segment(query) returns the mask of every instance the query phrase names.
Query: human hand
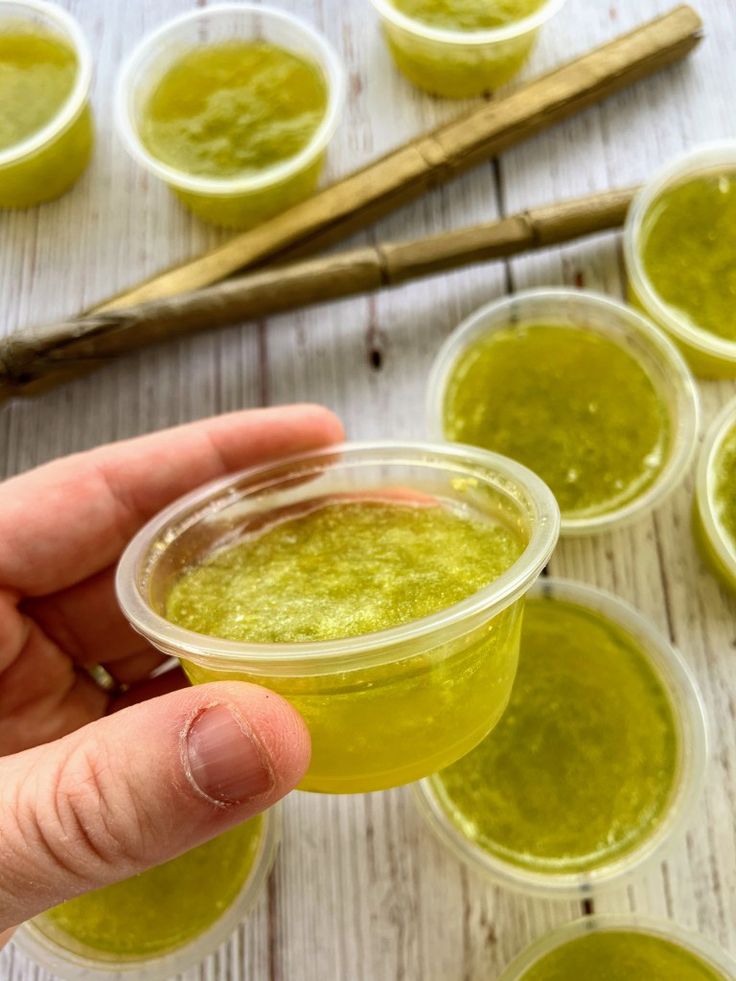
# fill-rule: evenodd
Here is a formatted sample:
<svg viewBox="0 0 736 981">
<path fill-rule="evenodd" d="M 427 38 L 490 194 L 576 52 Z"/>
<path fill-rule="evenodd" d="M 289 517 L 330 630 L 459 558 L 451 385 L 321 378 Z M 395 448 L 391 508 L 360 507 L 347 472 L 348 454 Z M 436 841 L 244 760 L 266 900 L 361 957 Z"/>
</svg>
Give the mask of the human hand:
<svg viewBox="0 0 736 981">
<path fill-rule="evenodd" d="M 332 443 L 343 436 L 339 422 L 328 412 L 312 405 L 234 413 L 67 457 L 0 484 L 0 946 L 2 931 L 73 895 L 125 878 L 178 855 L 275 803 L 301 780 L 309 761 L 309 736 L 299 715 L 279 696 L 250 684 L 221 682 L 188 688 L 180 670 L 150 677 L 165 659 L 132 630 L 118 608 L 114 593 L 114 568 L 121 551 L 138 528 L 171 500 L 205 482 L 260 461 Z M 86 669 L 101 663 L 126 693 L 116 696 L 98 686 Z"/>
</svg>

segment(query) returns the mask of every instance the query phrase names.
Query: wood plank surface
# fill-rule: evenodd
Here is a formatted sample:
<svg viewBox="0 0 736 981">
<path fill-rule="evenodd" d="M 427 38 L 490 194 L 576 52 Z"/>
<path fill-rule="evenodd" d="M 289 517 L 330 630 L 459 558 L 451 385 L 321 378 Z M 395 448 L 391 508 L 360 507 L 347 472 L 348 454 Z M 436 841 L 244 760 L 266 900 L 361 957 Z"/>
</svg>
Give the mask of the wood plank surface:
<svg viewBox="0 0 736 981">
<path fill-rule="evenodd" d="M 351 438 L 424 436 L 425 381 L 436 349 L 461 318 L 482 303 L 524 286 L 571 284 L 623 295 L 619 236 L 608 236 L 501 264 L 474 267 L 370 298 L 354 299 L 219 331 L 136 354 L 55 392 L 0 407 L 0 476 L 8 476 L 70 451 L 234 408 L 306 399 L 326 403 L 342 415 Z M 268 892 L 232 941 L 185 978 L 197 981 L 493 981 L 513 955 L 546 930 L 581 914 L 580 904 L 541 902 L 502 892 L 463 868 L 433 840 L 414 809 L 410 788 L 382 794 L 338 798 L 294 793 L 286 802 L 284 842 Z M 712 719 L 713 751 L 706 792 L 687 834 L 664 862 L 636 884 L 595 900 L 596 911 L 642 911 L 695 929 L 736 951 L 736 601 L 725 594 L 699 562 L 689 532 L 692 479 L 670 501 L 634 528 L 603 537 L 563 542 L 551 563 L 552 573 L 595 583 L 631 601 L 667 632 L 682 650 L 698 675 Z M 0 214 L 0 332 L 68 315 L 222 239 L 189 215 L 170 194 L 125 156 L 111 128 L 113 79 L 121 59 L 145 31 L 191 5 L 195 0 L 64 0 L 88 33 L 97 62 L 94 101 L 98 132 L 94 163 L 79 185 L 62 200 L 31 211 Z M 736 136 L 736 0 L 694 0 L 707 23 L 707 40 L 690 62 L 634 88 L 460 178 L 383 221 L 350 244 L 423 235 L 500 216 L 524 207 L 640 181 L 669 157 L 700 141 Z M 278 0 L 325 32 L 346 60 L 350 99 L 329 156 L 328 178 L 337 177 L 471 105 L 432 99 L 413 90 L 392 67 L 368 0 Z M 668 8 L 668 0 L 572 0 L 544 34 L 525 75 L 535 75 Z M 11 947 L 0 955 L 1 981 L 50 981 Z M 736 382 L 701 385 L 708 419 L 736 387 Z"/>
</svg>

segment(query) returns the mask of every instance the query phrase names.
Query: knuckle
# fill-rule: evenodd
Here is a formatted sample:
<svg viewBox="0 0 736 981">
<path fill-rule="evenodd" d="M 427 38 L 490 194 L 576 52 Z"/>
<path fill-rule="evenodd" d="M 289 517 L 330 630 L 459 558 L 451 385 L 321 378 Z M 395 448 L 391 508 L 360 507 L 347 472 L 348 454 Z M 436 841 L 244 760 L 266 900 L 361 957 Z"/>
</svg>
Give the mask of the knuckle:
<svg viewBox="0 0 736 981">
<path fill-rule="evenodd" d="M 26 835 L 41 849 L 44 856 L 54 867 L 84 884 L 102 882 L 134 871 L 142 857 L 145 845 L 140 817 L 135 798 L 123 772 L 112 766 L 107 753 L 100 748 L 79 745 L 53 769 L 26 810 L 30 825 Z"/>
</svg>

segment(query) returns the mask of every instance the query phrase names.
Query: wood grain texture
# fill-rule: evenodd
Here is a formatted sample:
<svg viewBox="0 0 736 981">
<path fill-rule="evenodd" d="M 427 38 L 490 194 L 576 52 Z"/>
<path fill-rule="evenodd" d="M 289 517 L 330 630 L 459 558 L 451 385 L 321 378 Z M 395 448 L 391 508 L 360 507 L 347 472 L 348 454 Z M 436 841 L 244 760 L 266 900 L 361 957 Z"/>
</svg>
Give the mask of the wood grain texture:
<svg viewBox="0 0 736 981">
<path fill-rule="evenodd" d="M 560 283 L 582 285 L 621 295 L 623 285 L 619 238 L 607 236 L 492 266 L 478 266 L 392 291 L 271 318 L 257 325 L 230 328 L 138 353 L 32 401 L 10 403 L 0 409 L 0 469 L 8 476 L 66 452 L 236 407 L 311 398 L 339 411 L 352 437 L 423 437 L 425 382 L 437 346 L 465 314 L 513 288 Z M 284 843 L 268 893 L 235 938 L 200 968 L 186 973 L 189 981 L 494 981 L 511 957 L 540 933 L 581 913 L 579 904 L 534 901 L 490 887 L 444 852 L 420 823 L 408 789 L 348 799 L 295 794 L 286 802 Z M 672 918 L 736 950 L 736 692 L 736 604 L 703 569 L 690 541 L 691 479 L 670 502 L 634 528 L 596 539 L 564 542 L 551 564 L 554 574 L 586 579 L 631 600 L 674 638 L 697 673 L 713 720 L 713 755 L 706 794 L 687 834 L 664 863 L 636 884 L 596 900 L 596 910 L 640 910 Z M 222 239 L 189 216 L 168 193 L 124 157 L 111 132 L 110 109 L 114 69 L 142 32 L 189 5 L 181 0 L 68 0 L 91 38 L 98 64 L 95 95 L 99 142 L 92 168 L 72 194 L 38 210 L 0 215 L 0 288 L 3 332 L 25 323 L 55 321 Z M 691 62 L 645 82 L 433 192 L 353 239 L 354 245 L 416 237 L 499 217 L 535 204 L 639 182 L 668 157 L 699 141 L 736 135 L 732 93 L 736 87 L 736 5 L 733 0 L 695 0 L 708 26 L 708 38 Z M 329 157 L 330 180 L 469 107 L 420 96 L 393 70 L 366 0 L 279 0 L 326 32 L 349 66 L 350 101 Z M 544 35 L 525 76 L 538 74 L 669 7 L 667 0 L 569 0 L 567 11 Z M 11 948 L 0 955 L 1 981 L 48 981 Z M 710 383 L 701 387 L 708 418 L 736 386 Z"/>
</svg>

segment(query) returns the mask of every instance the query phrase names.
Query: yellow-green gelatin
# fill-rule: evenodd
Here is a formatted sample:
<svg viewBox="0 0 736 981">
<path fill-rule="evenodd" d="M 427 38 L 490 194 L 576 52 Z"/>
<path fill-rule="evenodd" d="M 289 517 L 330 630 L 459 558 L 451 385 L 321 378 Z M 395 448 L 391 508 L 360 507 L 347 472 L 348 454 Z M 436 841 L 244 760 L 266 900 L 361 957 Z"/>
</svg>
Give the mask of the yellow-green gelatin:
<svg viewBox="0 0 736 981">
<path fill-rule="evenodd" d="M 536 963 L 518 977 L 518 981 L 732 981 L 728 976 L 710 965 L 698 955 L 671 940 L 641 931 L 612 929 L 593 931 L 559 946 L 540 958 Z"/>
<path fill-rule="evenodd" d="M 643 268 L 651 286 L 659 298 L 686 320 L 690 326 L 736 343 L 736 168 L 728 171 L 696 177 L 664 191 L 652 205 L 643 220 L 640 245 Z"/>
<path fill-rule="evenodd" d="M 736 424 L 723 440 L 715 464 L 715 484 L 714 493 L 716 512 L 719 523 L 725 534 L 732 549 L 736 550 Z"/>
<path fill-rule="evenodd" d="M 189 177 L 224 182 L 216 194 L 191 190 L 172 181 L 172 186 L 191 209 L 207 220 L 235 227 L 254 224 L 306 197 L 315 188 L 322 165 L 322 153 L 282 179 L 276 176 L 264 186 L 248 190 L 248 181 L 266 174 L 296 157 L 309 145 L 326 115 L 329 90 L 320 65 L 267 41 L 230 41 L 198 47 L 177 59 L 154 86 L 143 107 L 138 122 L 139 137 L 153 158 Z"/>
<path fill-rule="evenodd" d="M 528 17 L 544 6 L 545 0 L 392 0 L 394 6 L 404 14 L 427 25 L 455 31 L 472 31 L 489 30 L 509 25 Z"/>
<path fill-rule="evenodd" d="M 0 152 L 22 142 L 51 122 L 72 92 L 77 71 L 77 60 L 74 51 L 64 42 L 50 34 L 0 31 L 0 89 L 2 96 L 0 103 Z"/>
<path fill-rule="evenodd" d="M 596 332 L 562 324 L 528 324 L 495 330 L 476 339 L 462 352 L 452 368 L 444 393 L 443 424 L 445 438 L 496 451 L 517 460 L 537 472 L 556 496 L 564 519 L 593 518 L 617 511 L 642 495 L 657 479 L 667 460 L 670 443 L 670 425 L 667 407 L 644 366 L 622 346 Z"/>
<path fill-rule="evenodd" d="M 53 123 L 63 114 L 72 98 L 80 68 L 77 52 L 59 35 L 39 29 L 27 29 L 21 21 L 11 20 L 4 23 L 0 20 L 0 183 L 0 207 L 27 207 L 58 197 L 77 180 L 88 163 L 92 145 L 91 115 L 85 100 L 66 123 L 55 129 Z M 33 139 L 48 127 L 48 136 L 39 143 Z"/>
<path fill-rule="evenodd" d="M 736 591 L 736 406 L 732 405 L 724 410 L 723 429 L 715 422 L 719 431 L 712 442 L 707 438 L 702 452 L 704 456 L 699 465 L 698 481 L 693 516 L 695 538 L 705 558 L 722 581 L 731 591 Z"/>
<path fill-rule="evenodd" d="M 302 789 L 341 793 L 382 789 L 418 779 L 469 751 L 497 723 L 507 703 L 516 668 L 521 610 L 520 600 L 462 631 L 439 632 L 421 648 L 408 646 L 405 657 L 374 651 L 370 660 L 360 658 L 360 637 L 419 620 L 456 604 L 491 583 L 512 566 L 524 550 L 527 541 L 519 527 L 440 503 L 402 502 L 395 497 L 383 499 L 323 499 L 295 509 L 220 550 L 179 577 L 169 592 L 164 613 L 171 622 L 202 634 L 248 643 L 271 644 L 277 660 L 280 644 L 355 638 L 353 665 L 349 653 L 322 671 L 291 669 L 289 673 L 250 672 L 247 659 L 240 668 L 214 670 L 185 659 L 184 668 L 195 683 L 227 678 L 249 680 L 269 686 L 289 699 L 305 718 L 312 735 L 312 761 Z"/>
<path fill-rule="evenodd" d="M 33 922 L 48 938 L 61 946 L 93 959 L 95 954 L 116 955 L 121 961 L 142 960 L 172 951 L 194 940 L 221 918 L 242 891 L 254 867 L 263 836 L 263 818 L 257 817 L 162 865 L 122 882 L 102 888 L 67 901 L 36 918 Z"/>
<path fill-rule="evenodd" d="M 520 70 L 530 53 L 538 32 L 539 23 L 505 36 L 494 37 L 492 32 L 512 28 L 546 7 L 545 0 L 445 0 L 387 0 L 376 5 L 384 17 L 384 29 L 389 46 L 397 66 L 415 84 L 430 93 L 446 97 L 461 98 L 489 93 L 509 80 Z M 385 8 L 388 4 L 413 22 L 396 21 Z"/>
<path fill-rule="evenodd" d="M 527 600 L 522 632 L 519 667 L 509 706 L 498 726 L 470 754 L 431 778 L 431 787 L 447 818 L 467 840 L 499 861 L 539 875 L 564 875 L 604 869 L 644 844 L 662 823 L 673 797 L 678 769 L 679 732 L 670 697 L 648 654 L 628 631 L 598 611 L 561 599 L 539 596 Z"/>
<path fill-rule="evenodd" d="M 141 121 L 141 136 L 149 151 L 163 162 L 191 174 L 204 177 L 227 178 L 253 176 L 297 154 L 308 144 L 324 116 L 327 102 L 326 84 L 318 67 L 299 56 L 269 43 L 230 41 L 189 52 L 169 68 L 148 99 Z"/>
<path fill-rule="evenodd" d="M 631 299 L 671 336 L 698 376 L 706 378 L 736 378 L 736 142 L 730 141 L 699 148 L 666 167 L 638 194 L 627 218 L 624 247 Z"/>
</svg>

